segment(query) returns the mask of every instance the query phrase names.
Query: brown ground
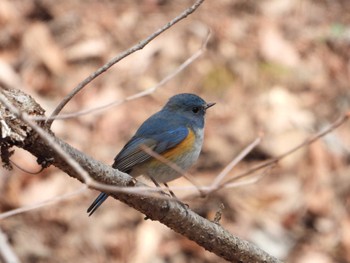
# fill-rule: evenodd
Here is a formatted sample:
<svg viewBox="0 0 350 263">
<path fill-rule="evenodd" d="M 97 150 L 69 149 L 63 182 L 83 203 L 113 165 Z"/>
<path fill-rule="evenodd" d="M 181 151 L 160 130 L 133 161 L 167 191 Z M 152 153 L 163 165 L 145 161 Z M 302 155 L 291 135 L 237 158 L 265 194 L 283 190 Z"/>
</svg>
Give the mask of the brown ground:
<svg viewBox="0 0 350 263">
<path fill-rule="evenodd" d="M 93 82 L 68 104 L 64 111 L 73 112 L 105 104 L 142 91 L 156 84 L 200 48 L 208 29 L 212 32 L 207 52 L 184 71 L 150 96 L 96 113 L 63 121 L 56 121 L 53 128 L 57 136 L 97 159 L 109 164 L 142 121 L 161 107 L 171 95 L 183 92 L 193 92 L 218 104 L 208 112 L 205 145 L 200 159 L 191 172 L 202 185 L 209 184 L 215 177 L 242 149 L 263 131 L 264 141 L 227 176 L 233 176 L 264 160 L 278 155 L 297 145 L 315 132 L 321 130 L 350 109 L 350 0 L 303 0 L 267 1 L 236 0 L 206 1 L 198 11 L 155 40 L 147 47 L 124 60 Z M 232 233 L 253 242 L 268 252 L 288 262 L 350 262 L 350 124 L 347 123 L 323 139 L 291 155 L 269 171 L 259 171 L 267 174 L 256 183 L 221 191 L 204 200 L 197 198 L 186 201 L 192 209 L 212 220 L 221 203 L 225 204 L 221 224 Z M 190 1 L 145 0 L 141 1 L 84 1 L 80 0 L 42 1 L 0 0 L 0 82 L 23 87 L 50 113 L 62 98 L 76 85 L 105 62 L 150 34 L 190 5 Z M 143 215 L 114 200 L 110 200 L 92 217 L 87 217 L 85 210 L 98 193 L 87 190 L 82 193 L 51 205 L 1 220 L 0 225 L 21 262 L 52 262 L 225 262 L 219 258 L 156 222 L 144 221 Z M 1 170 L 0 184 L 1 190 L 0 207 L 3 212 L 73 192 L 82 187 L 80 183 L 52 167 L 37 175 L 30 175 L 15 168 L 11 171 Z M 17 149 L 12 161 L 30 171 L 39 170 L 34 158 L 25 152 Z M 189 185 L 186 180 L 179 179 L 171 185 Z M 187 194 L 177 190 L 179 197 Z"/>
</svg>

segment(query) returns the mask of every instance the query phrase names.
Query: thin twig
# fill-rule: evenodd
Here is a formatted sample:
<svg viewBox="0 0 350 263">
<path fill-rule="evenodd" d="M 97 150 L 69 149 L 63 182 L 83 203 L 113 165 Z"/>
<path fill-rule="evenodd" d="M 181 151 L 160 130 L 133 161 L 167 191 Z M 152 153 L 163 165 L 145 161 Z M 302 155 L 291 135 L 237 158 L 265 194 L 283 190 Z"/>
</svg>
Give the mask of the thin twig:
<svg viewBox="0 0 350 263">
<path fill-rule="evenodd" d="M 250 144 L 245 148 L 244 148 L 242 152 L 231 161 L 222 171 L 216 178 L 212 184 L 212 188 L 214 189 L 218 188 L 217 187 L 223 180 L 232 169 L 245 157 L 250 153 L 252 149 L 256 147 L 261 141 L 261 136 L 257 138 Z"/>
<path fill-rule="evenodd" d="M 226 181 L 219 186 L 221 186 L 246 176 L 256 171 L 269 166 L 273 165 L 277 163 L 284 158 L 302 148 L 307 145 L 309 145 L 332 131 L 343 124 L 344 123 L 350 118 L 350 112 L 347 112 L 347 113 L 340 117 L 327 128 L 319 132 L 307 139 L 305 141 L 294 147 L 288 151 L 272 159 L 255 166 L 248 170 L 238 175 L 233 178 Z"/>
<path fill-rule="evenodd" d="M 200 189 L 202 192 L 206 193 L 206 195 L 215 193 L 222 189 L 236 188 L 244 186 L 251 185 L 257 182 L 266 175 L 267 175 L 272 168 L 268 167 L 262 174 L 254 175 L 254 177 L 239 181 L 219 185 L 217 188 L 213 188 L 212 185 L 208 186 L 201 186 Z M 184 200 L 192 200 L 192 199 L 197 197 L 197 195 L 191 194 L 187 195 L 182 198 Z M 182 187 L 181 191 L 182 190 L 194 190 L 193 187 Z M 174 191 L 181 187 L 173 187 Z"/>
<path fill-rule="evenodd" d="M 115 101 L 99 106 L 88 109 L 83 110 L 70 113 L 66 113 L 50 117 L 32 116 L 31 119 L 36 121 L 53 119 L 58 120 L 73 118 L 93 113 L 96 113 L 106 109 L 121 105 L 126 102 L 140 98 L 148 95 L 154 93 L 158 89 L 163 86 L 190 65 L 204 53 L 206 49 L 207 44 L 210 38 L 211 33 L 209 30 L 208 33 L 199 50 L 198 50 L 172 72 L 155 85 L 145 90 L 132 95 L 120 100 Z"/>
<path fill-rule="evenodd" d="M 75 196 L 83 193 L 88 189 L 86 185 L 85 184 L 82 188 L 70 193 L 65 194 L 55 197 L 49 199 L 35 204 L 22 207 L 15 209 L 2 213 L 0 213 L 0 220 L 19 214 L 26 212 L 43 207 L 57 203 L 66 200 Z"/>
<path fill-rule="evenodd" d="M 204 195 L 204 191 L 203 193 L 200 188 L 191 175 L 185 171 L 180 167 L 173 162 L 172 162 L 165 158 L 161 155 L 157 153 L 145 145 L 141 145 L 140 148 L 148 154 L 154 158 L 167 165 L 174 170 L 180 174 L 185 178 L 191 183 L 194 185 L 201 195 Z"/>
<path fill-rule="evenodd" d="M 194 12 L 205 0 L 197 0 L 193 5 L 185 10 L 179 15 L 159 29 L 149 36 L 132 47 L 123 52 L 114 58 L 94 72 L 89 76 L 77 85 L 59 104 L 52 113 L 47 123 L 48 127 L 51 126 L 55 118 L 61 111 L 69 101 L 89 83 L 97 77 L 106 71 L 118 62 L 133 53 L 144 48 L 145 46 L 162 33 L 186 17 Z"/>
</svg>

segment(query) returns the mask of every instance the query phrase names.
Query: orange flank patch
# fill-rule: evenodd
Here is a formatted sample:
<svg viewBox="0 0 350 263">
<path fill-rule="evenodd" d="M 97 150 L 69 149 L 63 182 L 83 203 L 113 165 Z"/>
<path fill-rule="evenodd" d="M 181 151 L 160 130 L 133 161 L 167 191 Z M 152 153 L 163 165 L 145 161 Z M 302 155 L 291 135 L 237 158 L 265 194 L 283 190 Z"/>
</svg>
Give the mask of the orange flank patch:
<svg viewBox="0 0 350 263">
<path fill-rule="evenodd" d="M 195 143 L 195 135 L 192 129 L 188 129 L 189 131 L 189 133 L 185 139 L 180 143 L 174 147 L 168 150 L 163 153 L 162 154 L 163 157 L 170 160 L 175 159 L 176 159 L 177 156 L 181 156 L 184 152 L 186 152 L 192 148 L 194 143 Z"/>
</svg>

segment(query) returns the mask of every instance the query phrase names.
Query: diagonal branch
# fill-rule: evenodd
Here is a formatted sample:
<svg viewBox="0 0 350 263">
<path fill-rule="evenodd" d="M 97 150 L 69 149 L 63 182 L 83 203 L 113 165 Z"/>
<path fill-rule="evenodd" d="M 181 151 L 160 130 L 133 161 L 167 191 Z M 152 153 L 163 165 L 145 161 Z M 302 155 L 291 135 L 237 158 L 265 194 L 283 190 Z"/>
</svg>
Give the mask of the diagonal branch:
<svg viewBox="0 0 350 263">
<path fill-rule="evenodd" d="M 232 262 L 262 262 L 271 263 L 280 262 L 279 260 L 271 256 L 251 243 L 241 239 L 233 235 L 219 225 L 200 216 L 191 210 L 183 206 L 176 202 L 153 197 L 143 196 L 121 192 L 111 192 L 111 196 L 121 201 L 146 215 L 149 219 L 158 221 L 200 245 L 204 248 Z M 24 107 L 22 103 L 15 106 L 20 114 L 16 113 L 18 125 L 27 132 L 19 142 L 7 141 L 7 146 L 18 146 L 28 151 L 41 160 L 50 159 L 51 163 L 72 177 L 84 182 L 84 177 L 77 171 L 76 167 L 72 167 L 62 155 L 52 147 L 52 142 L 51 144 L 40 134 L 28 124 L 29 120 L 28 116 L 22 113 L 31 111 Z M 124 187 L 130 185 L 131 180 L 129 176 L 107 165 L 100 163 L 89 156 L 72 147 L 58 138 L 54 136 L 47 126 L 43 122 L 39 122 L 37 125 L 48 133 L 50 133 L 55 145 L 77 162 L 83 171 L 88 171 L 89 175 L 93 180 L 101 183 Z M 15 98 L 5 98 L 10 102 L 22 100 L 27 96 L 28 100 L 32 98 L 24 93 L 20 94 L 13 92 L 11 93 L 6 93 L 7 96 L 11 95 Z M 1 95 L 0 114 L 4 109 L 9 112 L 9 107 L 5 107 L 5 101 Z M 13 117 L 9 118 L 3 118 L 9 127 L 13 127 Z M 1 144 L 7 138 L 1 138 Z M 135 187 L 141 184 L 136 182 Z M 21 97 L 16 99 L 16 95 Z M 32 105 L 36 104 L 33 100 Z"/>
<path fill-rule="evenodd" d="M 311 137 L 302 142 L 291 149 L 285 152 L 280 155 L 273 158 L 255 166 L 244 172 L 220 184 L 221 188 L 222 187 L 227 184 L 242 178 L 259 170 L 276 164 L 277 163 L 281 160 L 293 153 L 304 147 L 313 143 L 334 130 L 349 120 L 350 116 L 350 111 L 341 116 L 328 127 L 311 136 Z"/>
<path fill-rule="evenodd" d="M 145 90 L 129 96 L 123 99 L 115 101 L 115 100 L 107 104 L 75 112 L 62 114 L 49 117 L 50 118 L 37 117 L 31 119 L 38 120 L 47 120 L 51 119 L 58 120 L 73 118 L 89 114 L 98 112 L 116 106 L 120 105 L 123 103 L 140 98 L 153 93 L 168 82 L 177 75 L 189 66 L 205 52 L 207 44 L 210 38 L 211 33 L 209 30 L 208 33 L 202 44 L 201 48 L 192 55 L 187 59 L 172 72 L 166 76 L 159 82 L 155 85 Z"/>
<path fill-rule="evenodd" d="M 51 126 L 55 118 L 61 111 L 70 100 L 78 93 L 89 83 L 97 77 L 106 71 L 118 62 L 133 53 L 144 48 L 145 46 L 162 33 L 170 28 L 178 22 L 184 19 L 195 11 L 205 0 L 197 0 L 193 5 L 182 12 L 182 13 L 150 35 L 146 38 L 130 48 L 120 54 L 112 59 L 107 63 L 94 72 L 89 76 L 77 85 L 59 104 L 52 113 L 47 121 L 48 126 Z"/>
</svg>

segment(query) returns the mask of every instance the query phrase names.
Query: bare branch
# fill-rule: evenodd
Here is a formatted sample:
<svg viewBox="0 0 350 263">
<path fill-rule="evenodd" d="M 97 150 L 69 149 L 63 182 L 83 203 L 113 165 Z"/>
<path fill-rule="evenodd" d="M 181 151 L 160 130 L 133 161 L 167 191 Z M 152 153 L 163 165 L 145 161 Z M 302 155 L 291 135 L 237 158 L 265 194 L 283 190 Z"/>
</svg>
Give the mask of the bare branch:
<svg viewBox="0 0 350 263">
<path fill-rule="evenodd" d="M 279 260 L 271 256 L 251 243 L 234 236 L 219 225 L 212 222 L 202 217 L 176 202 L 155 197 L 140 197 L 134 194 L 118 192 L 109 195 L 144 213 L 150 219 L 159 221 L 175 231 L 194 241 L 201 246 L 227 260 L 234 262 L 280 262 Z M 15 111 L 17 116 L 22 119 L 22 123 L 18 124 L 23 127 L 27 126 L 30 131 L 20 143 L 13 142 L 11 146 L 17 145 L 25 149 L 30 152 L 41 160 L 49 158 L 54 165 L 71 176 L 83 182 L 86 180 L 79 172 L 89 171 L 90 181 L 94 181 L 119 187 L 143 185 L 138 182 L 133 181 L 131 177 L 97 161 L 79 151 L 52 135 L 49 141 L 44 133 L 41 138 L 41 131 L 47 130 L 46 133 L 51 132 L 44 123 L 39 123 L 42 127 L 33 128 L 36 124 L 29 120 L 21 108 Z M 80 168 L 72 167 L 72 163 L 63 156 L 67 155 L 74 161 L 79 164 Z M 0 93 L 2 101 L 7 101 L 4 95 Z M 4 121 L 10 123 L 14 120 L 9 118 Z M 1 103 L 0 107 L 4 107 L 5 103 Z M 57 145 L 61 150 L 54 149 Z M 54 142 L 56 146 L 52 146 L 52 141 Z M 60 150 L 64 153 L 62 156 Z M 10 110 L 13 108 L 6 107 Z"/>
<path fill-rule="evenodd" d="M 22 207 L 15 209 L 2 213 L 0 213 L 0 220 L 19 214 L 36 209 L 53 204 L 57 203 L 70 198 L 74 196 L 79 195 L 86 191 L 88 187 L 84 186 L 82 188 L 75 191 L 74 192 L 58 196 L 35 204 Z"/>
<path fill-rule="evenodd" d="M 224 185 L 241 178 L 246 176 L 247 175 L 266 167 L 268 167 L 277 163 L 284 158 L 304 147 L 311 144 L 327 134 L 331 132 L 346 122 L 350 117 L 350 112 L 347 112 L 347 113 L 340 117 L 327 128 L 317 133 L 298 145 L 286 152 L 272 159 L 255 166 L 248 170 L 231 179 L 228 180 L 220 185 Z"/>
<path fill-rule="evenodd" d="M 221 173 L 217 176 L 212 185 L 212 189 L 216 189 L 222 181 L 233 168 L 236 165 L 246 156 L 250 153 L 252 149 L 258 145 L 261 141 L 261 137 L 259 137 L 256 139 L 250 144 L 237 156 L 225 167 Z"/>
<path fill-rule="evenodd" d="M 197 0 L 193 5 L 185 10 L 179 15 L 159 29 L 145 39 L 120 54 L 101 67 L 81 82 L 73 89 L 71 93 L 62 100 L 52 113 L 48 121 L 47 120 L 47 125 L 50 127 L 56 117 L 70 100 L 78 93 L 89 83 L 97 77 L 106 71 L 115 64 L 126 57 L 135 52 L 142 49 L 149 43 L 158 36 L 165 31 L 170 28 L 178 22 L 185 18 L 189 15 L 193 13 L 205 0 Z"/>
<path fill-rule="evenodd" d="M 126 102 L 134 100 L 148 95 L 154 93 L 158 89 L 163 86 L 190 65 L 204 53 L 211 34 L 209 30 L 208 33 L 199 50 L 198 50 L 186 60 L 172 72 L 155 85 L 143 91 L 137 93 L 133 95 L 127 97 L 121 100 L 114 101 L 103 105 L 92 108 L 74 112 L 70 113 L 66 113 L 54 116 L 48 117 L 40 117 L 36 116 L 30 118 L 33 120 L 47 120 L 51 119 L 58 120 L 73 118 L 97 112 L 120 105 Z"/>
</svg>

